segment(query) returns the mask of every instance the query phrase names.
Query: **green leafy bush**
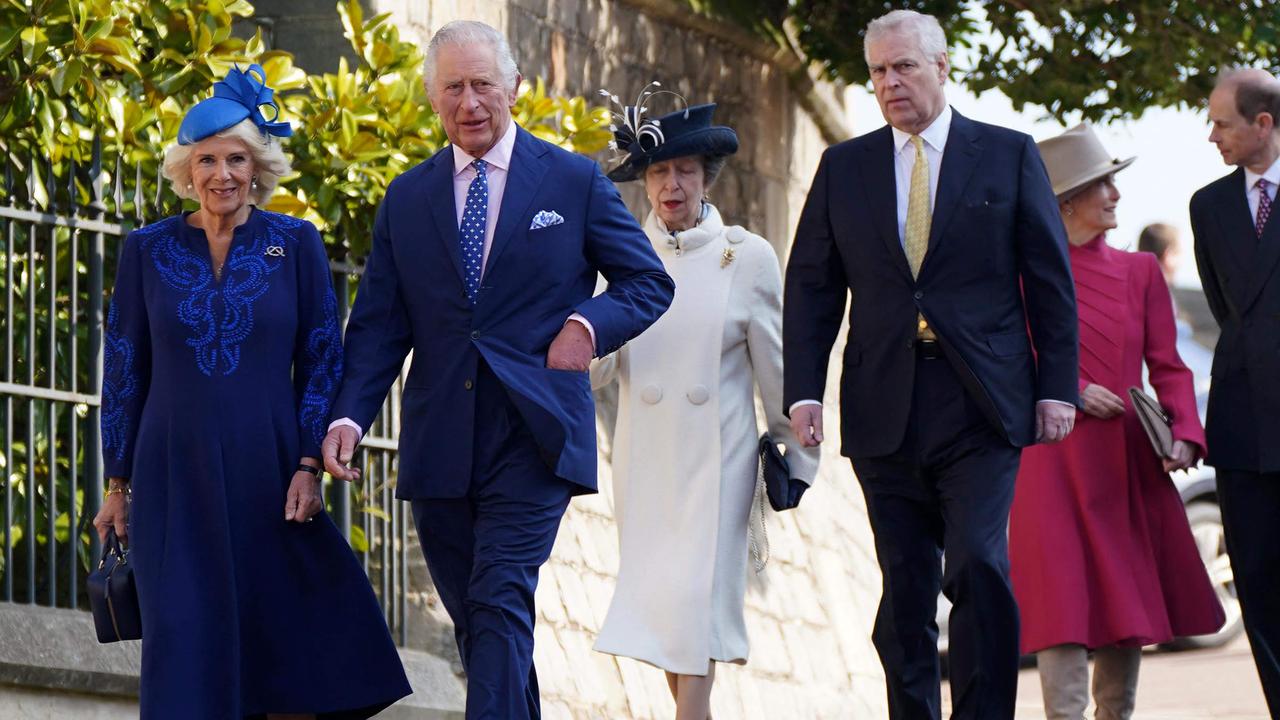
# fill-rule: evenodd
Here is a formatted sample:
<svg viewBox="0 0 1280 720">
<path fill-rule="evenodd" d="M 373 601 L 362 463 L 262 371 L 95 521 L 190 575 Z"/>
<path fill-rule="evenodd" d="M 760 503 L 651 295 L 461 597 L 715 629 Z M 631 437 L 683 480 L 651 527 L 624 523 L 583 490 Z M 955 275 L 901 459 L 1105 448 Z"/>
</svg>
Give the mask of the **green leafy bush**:
<svg viewBox="0 0 1280 720">
<path fill-rule="evenodd" d="M 283 181 L 269 208 L 310 219 L 319 226 L 336 258 L 358 259 L 367 252 L 373 213 L 392 177 L 428 157 L 448 141 L 428 103 L 421 79 L 422 53 L 414 43 L 402 40 L 388 13 L 365 19 L 358 0 L 345 0 L 336 6 L 355 60 L 342 59 L 337 73 L 311 75 L 294 65 L 290 52 L 266 49 L 260 32 L 247 40 L 232 34 L 235 19 L 252 17 L 253 5 L 243 0 L 36 0 L 29 9 L 20 0 L 0 0 L 0 146 L 19 173 L 29 173 L 31 157 L 48 157 L 60 173 L 66 160 L 87 162 L 95 135 L 127 165 L 141 167 L 145 186 L 138 191 L 137 198 L 160 197 L 158 169 L 164 146 L 174 141 L 182 116 L 235 64 L 261 63 L 295 132 L 287 144 L 296 172 Z M 523 84 L 514 115 L 533 134 L 586 154 L 602 149 L 609 140 L 607 109 L 590 106 L 584 97 L 549 97 L 540 79 Z M 45 208 L 51 200 L 47 181 L 36 172 L 30 199 Z M 81 201 L 88 199 L 88 189 L 80 186 Z"/>
</svg>

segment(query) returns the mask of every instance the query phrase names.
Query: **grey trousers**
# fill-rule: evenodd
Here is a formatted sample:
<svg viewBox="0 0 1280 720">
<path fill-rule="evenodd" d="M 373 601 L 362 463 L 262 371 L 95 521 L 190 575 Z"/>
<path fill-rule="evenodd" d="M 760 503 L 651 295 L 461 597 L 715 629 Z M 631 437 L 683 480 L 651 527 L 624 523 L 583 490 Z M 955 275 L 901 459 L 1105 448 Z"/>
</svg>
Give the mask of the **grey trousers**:
<svg viewBox="0 0 1280 720">
<path fill-rule="evenodd" d="M 1047 720 L 1081 720 L 1089 702 L 1088 653 L 1082 645 L 1059 645 L 1036 653 Z M 1095 650 L 1093 687 L 1092 692 L 1096 707 L 1094 720 L 1129 720 L 1134 711 L 1141 653 L 1141 649 L 1107 646 Z"/>
</svg>

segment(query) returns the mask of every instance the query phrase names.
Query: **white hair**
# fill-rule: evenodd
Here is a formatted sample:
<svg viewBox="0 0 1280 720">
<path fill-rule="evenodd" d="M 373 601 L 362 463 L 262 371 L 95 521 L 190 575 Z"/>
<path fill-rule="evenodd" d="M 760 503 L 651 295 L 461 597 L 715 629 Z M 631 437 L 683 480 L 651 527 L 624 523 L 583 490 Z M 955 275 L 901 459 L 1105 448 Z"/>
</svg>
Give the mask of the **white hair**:
<svg viewBox="0 0 1280 720">
<path fill-rule="evenodd" d="M 292 172 L 290 162 L 277 139 L 260 131 L 251 119 L 246 119 L 209 137 L 241 140 L 249 150 L 254 170 L 253 174 L 257 182 L 257 188 L 250 187 L 249 203 L 262 206 L 270 199 L 280 178 Z M 176 143 L 167 148 L 164 155 L 162 175 L 169 180 L 177 197 L 192 200 L 199 200 L 192 183 L 190 160 L 192 155 L 206 138 L 196 143 L 184 145 Z"/>
<path fill-rule="evenodd" d="M 867 26 L 864 37 L 864 58 L 869 66 L 870 60 L 867 48 L 887 35 L 894 34 L 905 35 L 914 39 L 918 48 L 927 59 L 935 60 L 940 56 L 946 56 L 948 48 L 945 34 L 938 20 L 933 16 L 910 10 L 894 10 L 871 21 Z"/>
<path fill-rule="evenodd" d="M 484 44 L 489 46 L 493 49 L 500 76 L 505 85 L 504 90 L 515 91 L 519 72 L 506 37 L 496 29 L 482 22 L 466 20 L 458 20 L 447 23 L 433 35 L 428 44 L 423 65 L 423 74 L 424 82 L 429 94 L 433 91 L 438 56 L 440 48 L 445 45 L 461 45 Z"/>
</svg>

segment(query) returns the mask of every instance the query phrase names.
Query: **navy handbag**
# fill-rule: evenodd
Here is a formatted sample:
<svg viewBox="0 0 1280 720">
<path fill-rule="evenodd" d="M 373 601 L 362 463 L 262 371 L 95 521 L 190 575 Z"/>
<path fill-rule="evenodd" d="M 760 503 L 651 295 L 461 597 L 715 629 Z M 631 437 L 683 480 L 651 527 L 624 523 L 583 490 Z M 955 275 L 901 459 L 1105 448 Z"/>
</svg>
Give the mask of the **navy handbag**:
<svg viewBox="0 0 1280 720">
<path fill-rule="evenodd" d="M 763 434 L 758 442 L 760 475 L 763 479 L 767 498 L 771 507 L 779 512 L 794 508 L 799 502 L 793 503 L 789 497 L 789 487 L 791 479 L 789 464 L 769 434 Z"/>
<path fill-rule="evenodd" d="M 132 568 L 128 562 L 128 550 L 122 547 L 113 528 L 108 530 L 101 560 L 97 568 L 88 575 L 87 589 L 98 640 L 102 643 L 140 639 L 143 634 L 137 594 Z"/>
</svg>

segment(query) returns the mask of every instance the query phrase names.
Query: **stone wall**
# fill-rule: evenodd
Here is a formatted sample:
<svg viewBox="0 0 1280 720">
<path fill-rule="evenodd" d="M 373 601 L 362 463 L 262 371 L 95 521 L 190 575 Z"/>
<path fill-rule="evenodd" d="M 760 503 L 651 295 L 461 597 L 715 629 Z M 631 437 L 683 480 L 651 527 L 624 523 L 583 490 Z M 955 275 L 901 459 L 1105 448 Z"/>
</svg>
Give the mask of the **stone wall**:
<svg viewBox="0 0 1280 720">
<path fill-rule="evenodd" d="M 85 611 L 0 603 L 0 720 L 125 720 L 138 717 L 139 670 L 141 662 L 140 641 L 97 644 L 91 615 Z M 463 720 L 464 685 L 447 661 L 419 650 L 401 649 L 401 659 L 415 692 L 378 716 L 386 720 Z"/>
</svg>

